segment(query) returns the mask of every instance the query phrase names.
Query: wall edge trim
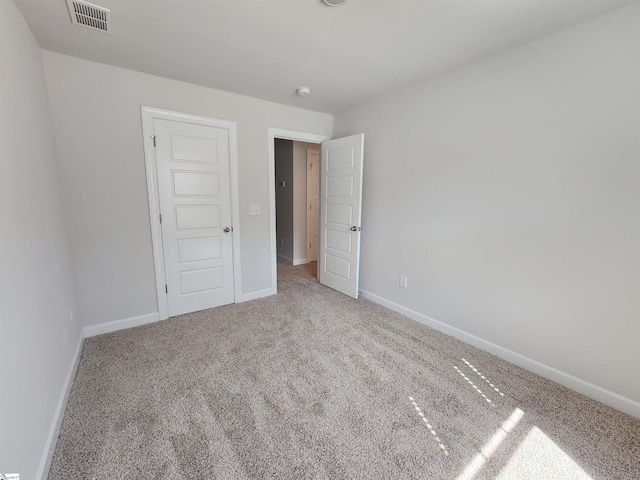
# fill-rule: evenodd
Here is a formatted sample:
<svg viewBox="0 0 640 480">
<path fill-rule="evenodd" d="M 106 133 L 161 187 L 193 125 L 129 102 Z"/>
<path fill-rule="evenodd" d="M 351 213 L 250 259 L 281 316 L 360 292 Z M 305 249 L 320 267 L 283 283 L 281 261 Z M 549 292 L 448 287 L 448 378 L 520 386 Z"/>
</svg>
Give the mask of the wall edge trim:
<svg viewBox="0 0 640 480">
<path fill-rule="evenodd" d="M 261 290 L 244 294 L 241 295 L 237 303 L 243 303 L 249 301 L 258 299 L 274 295 L 278 293 L 271 288 Z"/>
<path fill-rule="evenodd" d="M 84 329 L 80 334 L 74 355 L 70 364 L 56 408 L 46 441 L 39 467 L 36 476 L 37 479 L 46 480 L 50 469 L 57 442 L 68 400 L 79 364 L 84 345 L 85 335 L 84 337 Z"/>
<path fill-rule="evenodd" d="M 588 397 L 594 400 L 640 419 L 640 403 L 634 400 L 601 387 L 528 357 L 435 319 L 370 292 L 361 289 L 360 294 L 365 298 L 403 315 L 426 326 L 446 334 L 496 356 L 513 364 Z"/>
<path fill-rule="evenodd" d="M 87 326 L 84 329 L 84 337 L 87 338 L 130 328 L 156 322 L 160 320 L 158 311 L 144 315 L 137 316 L 109 322 L 105 322 L 97 325 Z"/>
</svg>

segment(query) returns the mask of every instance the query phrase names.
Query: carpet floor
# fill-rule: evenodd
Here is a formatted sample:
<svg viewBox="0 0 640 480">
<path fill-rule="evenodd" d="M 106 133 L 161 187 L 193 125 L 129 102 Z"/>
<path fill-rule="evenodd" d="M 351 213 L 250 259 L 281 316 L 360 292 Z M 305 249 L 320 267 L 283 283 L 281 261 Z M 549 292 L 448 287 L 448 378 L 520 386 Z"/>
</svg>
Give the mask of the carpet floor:
<svg viewBox="0 0 640 480">
<path fill-rule="evenodd" d="M 389 478 L 442 479 L 640 479 L 640 421 L 594 401 L 364 299 L 353 300 L 317 283 L 309 266 L 279 266 L 279 293 L 272 297 L 180 316 L 169 320 L 87 339 L 71 392 L 48 479 L 277 479 L 366 479 Z"/>
</svg>

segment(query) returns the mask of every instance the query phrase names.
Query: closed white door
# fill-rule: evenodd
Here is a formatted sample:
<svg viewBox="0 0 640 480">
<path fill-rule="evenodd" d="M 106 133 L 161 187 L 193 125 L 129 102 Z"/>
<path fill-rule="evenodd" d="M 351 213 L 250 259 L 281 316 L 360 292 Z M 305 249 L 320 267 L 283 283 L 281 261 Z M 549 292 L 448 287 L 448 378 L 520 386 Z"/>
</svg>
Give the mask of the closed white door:
<svg viewBox="0 0 640 480">
<path fill-rule="evenodd" d="M 308 149 L 307 152 L 307 262 L 317 261 L 318 257 L 319 219 L 319 151 Z"/>
<path fill-rule="evenodd" d="M 323 142 L 321 149 L 320 188 L 320 240 L 319 279 L 321 283 L 354 298 L 358 298 L 359 274 L 360 230 L 361 216 L 364 133 Z"/>
<path fill-rule="evenodd" d="M 154 119 L 154 128 L 161 224 L 169 317 L 214 307 L 234 302 L 233 257 L 231 218 L 230 168 L 229 153 L 229 133 L 227 129 L 176 121 Z"/>
</svg>

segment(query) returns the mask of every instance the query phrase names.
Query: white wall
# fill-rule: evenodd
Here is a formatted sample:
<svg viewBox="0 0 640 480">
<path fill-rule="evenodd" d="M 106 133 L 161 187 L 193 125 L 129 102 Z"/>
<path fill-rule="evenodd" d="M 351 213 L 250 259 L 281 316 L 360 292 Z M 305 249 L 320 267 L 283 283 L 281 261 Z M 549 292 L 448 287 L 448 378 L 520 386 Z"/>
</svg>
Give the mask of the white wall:
<svg viewBox="0 0 640 480">
<path fill-rule="evenodd" d="M 59 172 L 51 114 L 47 96 L 40 48 L 13 2 L 9 0 L 0 0 L 0 200 L 0 342 L 1 346 L 0 375 L 0 472 L 19 472 L 24 479 L 35 479 L 42 460 L 46 455 L 50 431 L 54 433 L 57 409 L 80 345 L 81 323 L 74 292 L 75 286 L 69 240 L 59 197 Z M 68 310 L 71 306 L 77 317 L 74 328 L 69 325 Z"/>
<path fill-rule="evenodd" d="M 276 229 L 277 253 L 281 261 L 292 264 L 294 256 L 294 236 L 293 213 L 294 208 L 293 201 L 294 182 L 293 175 L 294 171 L 293 166 L 293 141 L 282 139 L 275 139 L 274 149 L 275 155 L 275 175 Z"/>
<path fill-rule="evenodd" d="M 309 143 L 293 141 L 293 217 L 294 233 L 293 258 L 296 264 L 305 263 L 307 259 L 307 213 L 308 209 L 307 202 L 307 149 L 319 151 L 319 145 Z"/>
<path fill-rule="evenodd" d="M 361 289 L 637 402 L 640 398 L 639 366 L 640 303 L 640 4 L 621 10 L 339 114 L 335 118 L 335 137 L 361 132 L 366 135 L 362 240 Z M 409 289 L 399 289 L 398 275 L 408 275 Z"/>
<path fill-rule="evenodd" d="M 242 293 L 246 294 L 271 288 L 271 278 L 267 127 L 274 127 L 329 135 L 332 130 L 332 116 L 273 103 L 83 60 L 45 51 L 43 56 L 54 121 L 67 192 L 65 202 L 68 212 L 79 289 L 78 296 L 87 326 L 157 312 L 141 127 L 140 106 L 145 105 L 208 116 L 238 122 L 238 137 L 242 273 Z M 249 216 L 250 204 L 261 204 L 262 216 Z"/>
</svg>

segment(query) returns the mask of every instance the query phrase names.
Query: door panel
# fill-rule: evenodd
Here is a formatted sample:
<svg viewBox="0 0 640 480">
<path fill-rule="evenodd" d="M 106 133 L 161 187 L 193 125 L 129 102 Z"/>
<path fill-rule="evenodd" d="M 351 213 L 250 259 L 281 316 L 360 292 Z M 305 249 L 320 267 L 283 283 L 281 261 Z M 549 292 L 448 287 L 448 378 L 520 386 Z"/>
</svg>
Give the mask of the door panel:
<svg viewBox="0 0 640 480">
<path fill-rule="evenodd" d="M 193 172 L 181 172 L 173 171 L 173 188 L 175 196 L 189 195 L 192 196 L 219 196 L 219 179 L 217 173 Z"/>
<path fill-rule="evenodd" d="M 346 225 L 350 226 L 353 225 L 353 207 L 350 205 L 328 204 L 327 207 L 327 222 L 330 223 Z"/>
<path fill-rule="evenodd" d="M 186 136 L 175 134 L 171 136 L 171 155 L 174 160 L 179 161 L 201 163 L 208 163 L 216 166 L 218 162 L 217 153 L 218 155 L 217 139 L 213 138 Z"/>
<path fill-rule="evenodd" d="M 360 134 L 343 138 L 322 142 L 320 178 L 320 228 L 321 232 L 319 275 L 320 282 L 354 298 L 358 298 L 360 234 L 364 135 Z"/>
<path fill-rule="evenodd" d="M 319 227 L 319 152 L 315 150 L 307 149 L 307 202 L 308 206 L 307 213 L 307 262 L 317 261 L 318 257 Z"/>
<path fill-rule="evenodd" d="M 229 134 L 227 129 L 166 120 L 154 119 L 154 126 L 159 196 L 162 219 L 162 234 L 169 316 L 173 316 L 231 303 L 234 299 L 232 233 L 224 230 L 231 225 L 231 210 L 229 152 Z"/>
<path fill-rule="evenodd" d="M 327 253 L 325 257 L 326 261 L 326 272 L 332 275 L 348 281 L 350 278 L 351 264 L 348 260 L 328 254 Z"/>
<path fill-rule="evenodd" d="M 203 238 L 187 238 L 178 240 L 178 249 L 179 259 L 180 263 L 200 260 L 215 259 L 222 257 L 222 243 L 220 238 L 212 237 L 205 237 Z"/>
<path fill-rule="evenodd" d="M 222 288 L 224 285 L 222 267 L 212 267 L 214 268 L 209 268 L 187 271 L 180 272 L 180 276 L 181 294 L 188 294 L 208 291 Z"/>
<path fill-rule="evenodd" d="M 326 229 L 326 245 L 327 249 L 332 250 L 337 250 L 346 253 L 351 253 L 352 237 L 351 232 L 342 232 L 334 230 Z"/>
<path fill-rule="evenodd" d="M 343 197 L 352 198 L 354 194 L 354 175 L 346 175 L 342 176 L 334 170 L 328 168 L 327 172 L 336 175 L 332 177 L 330 175 L 326 180 L 326 197 Z"/>
<path fill-rule="evenodd" d="M 192 206 L 177 206 L 174 208 L 175 212 L 176 224 L 175 228 L 179 230 L 210 228 L 218 228 L 220 225 L 220 211 L 218 206 L 213 205 L 209 206 L 205 205 L 194 205 Z"/>
</svg>

